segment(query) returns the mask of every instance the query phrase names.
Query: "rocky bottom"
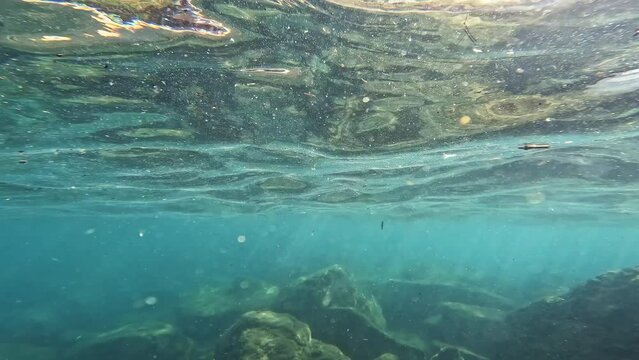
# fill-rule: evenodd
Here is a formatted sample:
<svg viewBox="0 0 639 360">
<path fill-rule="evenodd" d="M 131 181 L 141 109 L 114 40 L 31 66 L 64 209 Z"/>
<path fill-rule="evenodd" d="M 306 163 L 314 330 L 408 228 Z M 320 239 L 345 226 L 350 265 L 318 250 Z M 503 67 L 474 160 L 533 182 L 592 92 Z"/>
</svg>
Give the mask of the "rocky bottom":
<svg viewBox="0 0 639 360">
<path fill-rule="evenodd" d="M 561 296 L 553 296 L 528 304 L 483 289 L 455 283 L 440 283 L 391 279 L 381 282 L 358 282 L 342 267 L 335 265 L 298 279 L 283 287 L 257 282 L 242 281 L 237 289 L 205 287 L 177 299 L 169 321 L 150 316 L 139 318 L 107 331 L 79 336 L 59 346 L 13 339 L 0 342 L 0 359 L 23 360 L 234 360 L 281 359 L 314 360 L 345 359 L 364 360 L 423 359 L 437 360 L 508 359 L 615 360 L 639 359 L 639 313 L 635 311 L 639 302 L 639 267 L 607 273 L 574 288 Z M 140 301 L 139 308 L 154 307 L 158 299 L 150 297 Z"/>
</svg>

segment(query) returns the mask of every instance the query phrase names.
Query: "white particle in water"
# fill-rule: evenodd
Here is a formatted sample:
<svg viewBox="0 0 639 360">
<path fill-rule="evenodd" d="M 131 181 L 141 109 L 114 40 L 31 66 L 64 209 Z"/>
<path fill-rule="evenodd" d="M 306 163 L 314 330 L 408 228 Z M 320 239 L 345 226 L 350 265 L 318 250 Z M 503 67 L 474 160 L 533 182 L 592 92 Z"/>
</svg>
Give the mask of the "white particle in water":
<svg viewBox="0 0 639 360">
<path fill-rule="evenodd" d="M 90 229 L 85 230 L 84 234 L 86 235 L 90 235 L 95 233 L 95 229 L 94 228 L 90 228 Z"/>
<path fill-rule="evenodd" d="M 364 103 L 368 103 L 370 100 L 371 99 L 367 96 L 366 96 L 362 98 L 362 102 Z"/>
<path fill-rule="evenodd" d="M 514 71 L 518 74 L 522 74 L 526 71 L 522 68 L 518 68 Z"/>
<path fill-rule="evenodd" d="M 245 243 L 246 241 L 246 236 L 244 235 L 239 235 L 237 238 L 237 242 L 240 243 Z"/>
<path fill-rule="evenodd" d="M 138 234 L 140 236 L 138 237 L 143 237 L 145 233 L 144 230 L 140 230 Z"/>
<path fill-rule="evenodd" d="M 158 300 L 157 298 L 153 296 L 149 296 L 144 299 L 144 303 L 149 306 L 152 306 L 157 304 Z"/>
</svg>

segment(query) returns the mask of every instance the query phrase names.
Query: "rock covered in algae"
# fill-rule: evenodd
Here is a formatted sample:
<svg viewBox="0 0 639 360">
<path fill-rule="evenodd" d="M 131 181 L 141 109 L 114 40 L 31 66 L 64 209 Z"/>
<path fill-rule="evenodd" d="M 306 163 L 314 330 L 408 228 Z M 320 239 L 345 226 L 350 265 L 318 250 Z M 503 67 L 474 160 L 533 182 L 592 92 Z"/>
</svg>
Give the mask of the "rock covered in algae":
<svg viewBox="0 0 639 360">
<path fill-rule="evenodd" d="M 639 314 L 636 310 L 639 303 L 639 266 L 601 275 L 574 289 L 562 297 L 549 298 L 532 304 L 510 315 L 508 321 L 511 337 L 497 347 L 498 351 L 494 358 L 499 360 L 514 359 L 529 360 L 538 359 L 585 360 L 605 359 L 610 360 L 639 359 Z"/>
<path fill-rule="evenodd" d="M 418 281 L 390 280 L 385 282 L 373 285 L 373 292 L 378 298 L 383 308 L 390 328 L 397 331 L 415 334 L 421 338 L 468 348 L 482 353 L 490 351 L 494 340 L 506 337 L 503 321 L 506 312 L 514 308 L 512 301 L 489 291 L 460 284 L 448 283 L 437 283 Z"/>
<path fill-rule="evenodd" d="M 65 359 L 74 360 L 111 360 L 115 359 L 122 360 L 189 360 L 192 349 L 192 341 L 183 335 L 173 325 L 162 323 L 146 323 L 144 324 L 129 324 L 108 332 L 99 334 L 79 343 L 71 350 Z"/>
<path fill-rule="evenodd" d="M 318 339 L 338 346 L 345 354 L 354 359 L 370 360 L 387 352 L 396 354 L 402 359 L 422 359 L 424 355 L 423 350 L 397 340 L 383 330 L 386 322 L 375 298 L 358 288 L 351 275 L 338 265 L 335 265 L 301 278 L 293 284 L 283 290 L 274 304 L 275 310 L 292 314 L 310 325 Z"/>
<path fill-rule="evenodd" d="M 349 308 L 358 312 L 368 319 L 371 323 L 381 328 L 385 327 L 385 320 L 380 307 L 375 299 L 358 288 L 353 278 L 345 269 L 338 265 L 334 265 L 308 276 L 302 277 L 291 286 L 284 289 L 277 301 L 283 310 L 295 312 L 302 311 L 320 311 L 325 308 Z"/>
<path fill-rule="evenodd" d="M 266 311 L 252 311 L 242 315 L 238 321 L 226 331 L 220 339 L 216 347 L 215 358 L 219 360 L 287 359 L 302 360 L 345 360 L 349 359 L 336 347 L 311 338 L 311 329 L 304 323 L 289 315 Z"/>
<path fill-rule="evenodd" d="M 279 292 L 278 287 L 255 281 L 244 280 L 232 286 L 218 287 L 206 286 L 185 295 L 180 299 L 179 314 L 179 323 L 188 335 L 196 339 L 209 339 L 220 334 L 227 328 L 242 314 L 249 311 L 268 309 Z"/>
</svg>

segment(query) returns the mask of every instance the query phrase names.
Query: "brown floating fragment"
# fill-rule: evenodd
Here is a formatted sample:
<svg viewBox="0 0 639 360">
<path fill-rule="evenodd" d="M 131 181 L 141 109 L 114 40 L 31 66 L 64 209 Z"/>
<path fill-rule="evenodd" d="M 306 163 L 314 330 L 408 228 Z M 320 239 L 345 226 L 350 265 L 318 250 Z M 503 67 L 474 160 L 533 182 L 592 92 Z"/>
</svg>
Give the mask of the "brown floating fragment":
<svg viewBox="0 0 639 360">
<path fill-rule="evenodd" d="M 550 145 L 548 144 L 542 144 L 530 143 L 526 143 L 519 146 L 518 147 L 518 148 L 523 150 L 540 149 L 546 149 L 550 148 Z"/>
</svg>

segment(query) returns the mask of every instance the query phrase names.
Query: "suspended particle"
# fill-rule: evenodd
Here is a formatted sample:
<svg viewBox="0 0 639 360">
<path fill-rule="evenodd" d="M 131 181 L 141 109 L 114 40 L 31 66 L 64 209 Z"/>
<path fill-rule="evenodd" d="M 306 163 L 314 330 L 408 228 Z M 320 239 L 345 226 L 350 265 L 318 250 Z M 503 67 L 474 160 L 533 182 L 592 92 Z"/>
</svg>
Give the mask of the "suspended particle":
<svg viewBox="0 0 639 360">
<path fill-rule="evenodd" d="M 471 117 L 467 115 L 462 115 L 458 120 L 459 125 L 464 126 L 465 126 L 471 123 Z"/>
<path fill-rule="evenodd" d="M 151 296 L 144 298 L 144 303 L 149 306 L 153 306 L 157 304 L 158 302 L 158 301 L 157 297 Z"/>
</svg>

